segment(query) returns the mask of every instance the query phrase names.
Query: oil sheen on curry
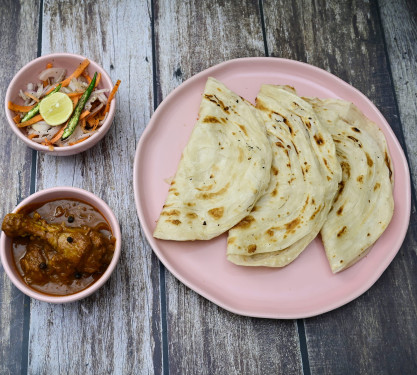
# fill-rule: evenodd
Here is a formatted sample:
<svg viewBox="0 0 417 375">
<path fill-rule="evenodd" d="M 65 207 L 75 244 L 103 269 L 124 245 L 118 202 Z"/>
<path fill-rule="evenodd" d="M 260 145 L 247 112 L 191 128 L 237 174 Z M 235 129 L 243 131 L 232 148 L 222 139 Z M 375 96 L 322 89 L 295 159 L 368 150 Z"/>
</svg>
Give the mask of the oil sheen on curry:
<svg viewBox="0 0 417 375">
<path fill-rule="evenodd" d="M 78 200 L 70 199 L 61 199 L 48 202 L 25 206 L 16 213 L 7 214 L 3 221 L 2 228 L 6 235 L 13 238 L 12 247 L 13 255 L 16 268 L 23 279 L 29 286 L 36 290 L 49 295 L 67 295 L 76 293 L 86 288 L 99 279 L 110 263 L 114 253 L 115 241 L 108 223 L 99 211 L 89 204 Z"/>
</svg>

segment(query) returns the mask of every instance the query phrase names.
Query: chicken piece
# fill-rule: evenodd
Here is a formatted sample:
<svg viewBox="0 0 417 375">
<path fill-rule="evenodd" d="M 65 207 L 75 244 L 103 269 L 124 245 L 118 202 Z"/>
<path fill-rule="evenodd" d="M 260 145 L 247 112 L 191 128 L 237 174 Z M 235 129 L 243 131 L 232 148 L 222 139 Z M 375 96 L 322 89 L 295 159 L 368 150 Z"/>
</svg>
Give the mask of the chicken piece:
<svg viewBox="0 0 417 375">
<path fill-rule="evenodd" d="M 36 213 L 32 219 L 29 215 L 8 213 L 3 221 L 2 228 L 6 235 L 12 237 L 24 237 L 31 236 L 35 238 L 46 242 L 50 246 L 46 246 L 43 252 L 46 259 L 46 263 L 49 270 L 54 270 L 55 273 L 63 276 L 67 276 L 76 272 L 86 273 L 90 274 L 102 271 L 109 264 L 113 254 L 114 248 L 114 242 L 105 237 L 102 233 L 86 226 L 76 227 L 66 227 L 64 223 L 60 224 L 49 224 Z M 27 262 L 27 268 L 31 264 L 35 262 Z M 46 251 L 47 247 L 51 250 Z"/>
<path fill-rule="evenodd" d="M 20 264 L 24 273 L 26 281 L 31 284 L 34 283 L 41 285 L 45 284 L 48 281 L 46 273 L 47 269 L 46 264 L 46 260 L 44 254 L 44 247 L 42 242 L 38 241 L 34 241 L 28 244 L 26 253 L 20 260 Z"/>
</svg>

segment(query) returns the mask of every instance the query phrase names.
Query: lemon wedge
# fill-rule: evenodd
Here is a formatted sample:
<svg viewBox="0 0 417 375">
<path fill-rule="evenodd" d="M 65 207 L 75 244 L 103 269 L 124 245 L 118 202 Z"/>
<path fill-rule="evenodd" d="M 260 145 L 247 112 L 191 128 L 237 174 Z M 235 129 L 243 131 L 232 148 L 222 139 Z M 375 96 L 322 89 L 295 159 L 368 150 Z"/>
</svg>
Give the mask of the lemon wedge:
<svg viewBox="0 0 417 375">
<path fill-rule="evenodd" d="M 73 111 L 73 105 L 72 101 L 69 96 L 65 94 L 60 92 L 56 92 L 46 97 L 40 102 L 39 111 L 45 122 L 49 125 L 53 126 L 62 124 L 67 121 Z"/>
</svg>

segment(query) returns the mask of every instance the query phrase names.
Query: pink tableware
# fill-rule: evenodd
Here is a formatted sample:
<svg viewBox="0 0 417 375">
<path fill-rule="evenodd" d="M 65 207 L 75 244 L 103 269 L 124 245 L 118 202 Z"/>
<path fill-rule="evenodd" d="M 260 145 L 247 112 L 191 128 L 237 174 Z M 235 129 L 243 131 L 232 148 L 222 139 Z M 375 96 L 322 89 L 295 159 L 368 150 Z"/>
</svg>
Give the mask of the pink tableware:
<svg viewBox="0 0 417 375">
<path fill-rule="evenodd" d="M 13 119 L 15 113 L 8 109 L 8 102 L 10 101 L 16 104 L 22 105 L 23 101 L 18 95 L 20 90 L 25 90 L 28 83 L 33 83 L 38 81 L 38 76 L 46 67 L 47 63 L 52 63 L 54 67 L 65 68 L 69 76 L 86 57 L 80 55 L 67 53 L 54 53 L 39 57 L 30 62 L 20 69 L 10 83 L 5 96 L 5 111 L 8 122 L 13 132 L 30 148 L 49 154 L 57 156 L 66 156 L 76 154 L 85 151 L 93 146 L 103 138 L 110 128 L 114 118 L 116 105 L 115 99 L 112 100 L 107 118 L 97 132 L 84 141 L 71 146 L 57 147 L 50 149 L 48 146 L 42 145 L 29 139 L 20 128 L 17 127 Z M 103 68 L 91 59 L 88 68 L 91 75 L 95 72 L 101 73 L 101 78 L 98 89 L 109 89 L 110 92 L 113 87 L 113 84 L 109 76 Z"/>
<path fill-rule="evenodd" d="M 62 296 L 44 294 L 32 288 L 26 284 L 15 267 L 12 251 L 12 239 L 2 231 L 0 241 L 0 255 L 2 264 L 6 273 L 14 285 L 20 290 L 27 295 L 38 300 L 51 303 L 64 303 L 71 302 L 85 298 L 98 290 L 107 281 L 114 270 L 120 257 L 121 249 L 121 234 L 118 222 L 112 211 L 105 202 L 93 194 L 82 189 L 70 187 L 56 187 L 43 190 L 31 195 L 25 199 L 15 208 L 13 212 L 17 212 L 20 208 L 31 204 L 51 201 L 59 199 L 76 199 L 88 203 L 98 210 L 107 221 L 111 229 L 113 236 L 116 240 L 114 254 L 111 261 L 106 270 L 99 279 L 82 291 L 73 294 Z"/>
<path fill-rule="evenodd" d="M 142 228 L 153 250 L 170 272 L 186 285 L 216 304 L 234 313 L 256 317 L 289 319 L 304 318 L 324 313 L 348 303 L 369 289 L 378 279 L 394 258 L 401 246 L 408 228 L 411 200 L 409 171 L 403 151 L 391 128 L 374 104 L 355 88 L 333 75 L 319 68 L 300 62 L 276 58 L 243 58 L 222 63 L 206 70 L 189 79 L 169 94 L 157 109 L 142 136 L 137 147 L 133 174 L 136 205 Z M 394 193 L 395 209 L 391 223 L 366 257 L 350 268 L 336 275 L 332 274 L 320 239 L 316 238 L 294 262 L 284 268 L 248 267 L 237 266 L 226 260 L 226 235 L 207 241 L 180 242 L 157 240 L 152 235 L 169 188 L 169 181 L 175 174 L 178 163 L 198 115 L 199 106 L 206 81 L 209 76 L 215 77 L 237 93 L 253 103 L 261 85 L 266 83 L 293 86 L 301 96 L 311 96 L 325 98 L 341 98 L 354 103 L 381 128 L 387 140 L 394 167 Z"/>
</svg>

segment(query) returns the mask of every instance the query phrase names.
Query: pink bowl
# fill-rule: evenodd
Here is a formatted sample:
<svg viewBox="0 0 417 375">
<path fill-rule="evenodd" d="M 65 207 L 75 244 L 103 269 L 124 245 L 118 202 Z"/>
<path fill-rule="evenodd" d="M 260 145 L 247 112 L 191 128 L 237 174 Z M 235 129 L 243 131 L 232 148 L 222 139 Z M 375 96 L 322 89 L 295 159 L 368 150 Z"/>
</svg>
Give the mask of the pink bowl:
<svg viewBox="0 0 417 375">
<path fill-rule="evenodd" d="M 13 119 L 13 111 L 8 109 L 8 102 L 11 101 L 16 104 L 23 104 L 22 100 L 18 95 L 20 90 L 25 89 L 27 84 L 37 82 L 39 73 L 43 71 L 46 67 L 47 63 L 52 62 L 55 67 L 66 68 L 67 74 L 71 74 L 86 57 L 80 55 L 67 53 L 55 53 L 42 56 L 30 62 L 20 69 L 10 83 L 5 96 L 5 111 L 8 122 L 14 133 L 29 147 L 42 152 L 57 156 L 64 156 L 76 154 L 84 151 L 90 148 L 100 141 L 108 131 L 113 121 L 116 104 L 114 98 L 110 105 L 110 109 L 106 120 L 96 133 L 86 140 L 73 146 L 55 147 L 52 151 L 46 146 L 37 143 L 26 137 L 22 130 L 17 127 Z M 101 79 L 98 88 L 112 90 L 113 84 L 109 76 L 103 68 L 89 58 L 90 62 L 88 69 L 90 73 L 95 72 L 101 73 Z"/>
<path fill-rule="evenodd" d="M 66 296 L 57 296 L 47 295 L 30 288 L 23 280 L 15 267 L 11 249 L 12 239 L 1 232 L 0 245 L 0 256 L 2 264 L 6 273 L 17 288 L 28 296 L 44 302 L 55 303 L 67 303 L 82 299 L 97 291 L 109 278 L 115 268 L 120 256 L 121 250 L 121 234 L 118 222 L 115 216 L 107 204 L 102 200 L 93 194 L 82 189 L 70 187 L 55 187 L 40 191 L 24 199 L 12 212 L 16 212 L 22 207 L 32 203 L 45 202 L 62 198 L 78 199 L 90 204 L 100 211 L 100 212 L 107 220 L 111 228 L 113 235 L 116 240 L 115 251 L 111 262 L 102 276 L 93 284 L 80 292 Z"/>
</svg>

